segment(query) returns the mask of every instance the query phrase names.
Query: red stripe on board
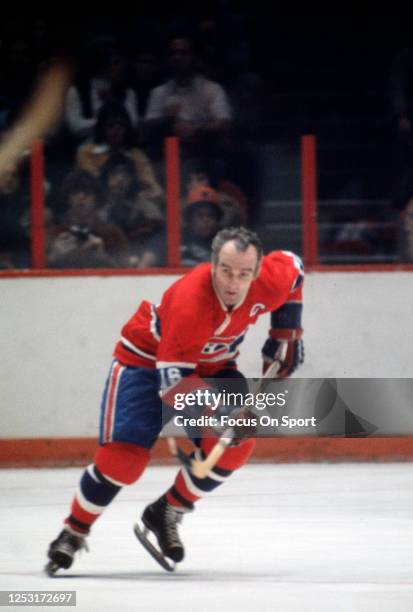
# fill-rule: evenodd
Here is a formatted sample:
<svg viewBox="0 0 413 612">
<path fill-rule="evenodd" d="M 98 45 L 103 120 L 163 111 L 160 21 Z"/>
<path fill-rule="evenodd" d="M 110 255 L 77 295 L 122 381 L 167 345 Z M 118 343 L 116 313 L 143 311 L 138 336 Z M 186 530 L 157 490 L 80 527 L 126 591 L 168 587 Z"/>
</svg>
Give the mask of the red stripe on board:
<svg viewBox="0 0 413 612">
<path fill-rule="evenodd" d="M 117 387 L 120 371 L 122 367 L 119 363 L 115 363 L 111 372 L 109 388 L 108 392 L 108 396 L 105 408 L 106 415 L 105 416 L 104 441 L 106 443 L 111 441 L 111 430 L 113 422 L 113 415 L 115 400 L 115 394 Z"/>
<path fill-rule="evenodd" d="M 0 271 L 0 280 L 3 278 L 55 278 L 78 277 L 109 277 L 128 276 L 132 277 L 137 276 L 154 276 L 183 275 L 189 272 L 193 268 L 183 267 L 174 267 L 172 268 L 124 269 L 106 268 L 108 269 L 71 269 L 59 270 L 53 269 L 31 270 L 27 269 L 21 270 L 8 270 Z M 306 273 L 317 272 L 321 273 L 338 272 L 345 272 L 349 273 L 356 272 L 376 273 L 387 272 L 413 272 L 413 264 L 333 264 L 329 265 L 325 264 L 314 265 L 306 266 Z"/>
<path fill-rule="evenodd" d="M 0 271 L 0 279 L 5 278 L 54 278 L 77 277 L 109 277 L 128 276 L 132 277 L 139 276 L 150 276 L 183 275 L 190 271 L 193 268 L 183 267 L 167 267 L 163 268 L 152 268 L 142 269 L 120 268 L 81 269 L 67 269 L 63 270 L 51 269 L 36 269 L 8 270 Z"/>
<path fill-rule="evenodd" d="M 413 436 L 386 438 L 372 438 L 362 439 L 297 437 L 273 439 L 258 439 L 251 461 L 282 463 L 288 462 L 323 461 L 413 461 Z M 46 439 L 32 439 L 0 440 L 0 467 L 42 467 L 79 465 L 86 466 L 92 462 L 98 443 L 97 438 L 50 438 Z M 169 464 L 177 464 L 176 458 L 171 455 L 165 439 L 159 439 L 151 453 L 152 463 Z M 187 453 L 193 448 L 188 440 L 182 439 L 177 442 Z"/>
<path fill-rule="evenodd" d="M 318 264 L 310 267 L 310 272 L 354 272 L 372 273 L 391 272 L 413 272 L 413 264 L 384 264 L 386 263 L 378 264 L 361 264 Z"/>
</svg>

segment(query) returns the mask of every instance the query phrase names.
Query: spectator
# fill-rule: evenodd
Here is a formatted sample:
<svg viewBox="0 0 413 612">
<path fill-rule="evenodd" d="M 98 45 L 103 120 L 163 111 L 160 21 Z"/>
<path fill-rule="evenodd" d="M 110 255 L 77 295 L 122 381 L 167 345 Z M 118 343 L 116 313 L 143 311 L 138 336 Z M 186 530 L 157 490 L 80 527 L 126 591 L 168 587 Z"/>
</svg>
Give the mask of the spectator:
<svg viewBox="0 0 413 612">
<path fill-rule="evenodd" d="M 198 185 L 191 190 L 186 199 L 183 209 L 183 230 L 181 238 L 181 265 L 186 266 L 193 266 L 210 260 L 211 254 L 211 240 L 220 228 L 224 214 L 219 203 L 219 194 L 209 186 Z M 157 267 L 166 265 L 166 242 L 164 234 L 159 233 L 146 244 L 139 263 L 139 267 Z"/>
<path fill-rule="evenodd" d="M 101 198 L 100 187 L 97 180 L 86 172 L 76 171 L 69 174 L 65 179 L 62 186 L 61 199 L 67 210 L 61 224 L 55 227 L 53 240 L 49 250 L 49 264 L 56 268 L 86 268 L 124 266 L 127 262 L 128 241 L 121 229 L 112 223 L 107 223 L 101 220 L 98 213 L 98 206 Z"/>
<path fill-rule="evenodd" d="M 133 137 L 133 128 L 128 113 L 119 104 L 109 104 L 103 106 L 99 112 L 95 130 L 94 143 L 87 143 L 79 147 L 77 153 L 77 164 L 80 169 L 88 171 L 95 177 L 99 177 L 103 166 L 108 160 L 111 155 L 120 153 L 132 159 L 135 165 L 137 177 L 143 194 L 150 199 L 159 198 L 162 194 L 162 190 L 156 179 L 151 163 L 145 154 L 139 149 L 134 146 Z"/>
<path fill-rule="evenodd" d="M 151 199 L 145 196 L 145 191 L 140 189 L 135 167 L 133 160 L 123 154 L 115 154 L 108 159 L 101 172 L 101 180 L 105 194 L 102 212 L 102 218 L 117 225 L 123 230 L 129 241 L 132 263 L 138 263 L 139 256 L 145 243 L 157 233 L 164 226 L 164 217 L 161 211 L 160 199 Z"/>
<path fill-rule="evenodd" d="M 219 204 L 219 196 L 217 192 L 209 187 L 200 186 L 194 188 L 190 193 L 187 199 L 187 203 L 184 209 L 184 229 L 182 238 L 181 253 L 181 262 L 183 266 L 194 266 L 200 263 L 209 261 L 211 257 L 211 243 L 213 238 L 219 229 L 223 214 Z"/>
<path fill-rule="evenodd" d="M 26 267 L 30 266 L 29 209 L 29 195 L 28 190 L 24 188 L 17 164 L 12 164 L 0 174 L 0 269 L 9 269 Z"/>
<path fill-rule="evenodd" d="M 186 148 L 185 153 L 189 156 L 196 156 L 202 155 L 208 157 L 220 156 L 228 144 L 229 129 L 231 125 L 231 110 L 227 96 L 223 88 L 218 84 L 196 73 L 193 53 L 191 43 L 188 38 L 173 38 L 169 46 L 169 66 L 171 73 L 171 78 L 165 83 L 153 89 L 150 94 L 145 120 L 146 128 L 154 138 L 162 138 L 167 135 L 175 135 L 179 137 Z"/>
<path fill-rule="evenodd" d="M 225 227 L 234 226 L 246 225 L 248 213 L 248 205 L 244 194 L 235 184 L 227 180 L 221 180 L 216 187 L 216 191 L 218 195 L 218 200 L 222 213 L 221 228 Z M 213 187 L 209 178 L 205 172 L 190 172 L 186 184 L 186 193 L 188 198 L 192 190 L 198 187 Z"/>
<path fill-rule="evenodd" d="M 97 73 L 91 77 L 90 73 L 83 74 L 85 69 L 82 64 L 79 68 L 79 73 L 76 84 L 70 87 L 66 97 L 65 112 L 66 123 L 74 136 L 81 141 L 92 138 L 97 121 L 99 111 L 104 104 L 117 103 L 128 112 L 133 126 L 136 127 L 138 120 L 138 100 L 134 90 L 126 86 L 126 70 L 127 64 L 126 59 L 120 47 L 115 44 L 111 44 L 101 50 L 102 57 L 97 68 Z"/>
</svg>

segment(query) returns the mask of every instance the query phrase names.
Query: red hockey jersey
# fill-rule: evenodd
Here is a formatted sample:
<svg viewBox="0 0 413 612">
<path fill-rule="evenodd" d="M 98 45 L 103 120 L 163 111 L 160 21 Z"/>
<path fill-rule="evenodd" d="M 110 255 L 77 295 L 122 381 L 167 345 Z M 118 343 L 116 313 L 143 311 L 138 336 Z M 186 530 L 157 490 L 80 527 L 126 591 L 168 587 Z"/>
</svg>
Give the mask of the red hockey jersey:
<svg viewBox="0 0 413 612">
<path fill-rule="evenodd" d="M 160 305 L 155 305 L 143 300 L 135 313 L 122 329 L 121 338 L 115 348 L 114 356 L 125 365 L 157 368 L 162 372 L 168 372 L 168 378 L 162 386 L 166 387 L 193 373 L 202 377 L 211 376 L 227 364 L 234 363 L 248 328 L 256 322 L 258 316 L 275 310 L 288 301 L 301 301 L 301 289 L 303 273 L 300 259 L 291 252 L 275 251 L 263 257 L 260 274 L 252 283 L 243 301 L 230 310 L 220 301 L 213 287 L 211 264 L 202 264 L 174 283 L 164 294 Z"/>
</svg>

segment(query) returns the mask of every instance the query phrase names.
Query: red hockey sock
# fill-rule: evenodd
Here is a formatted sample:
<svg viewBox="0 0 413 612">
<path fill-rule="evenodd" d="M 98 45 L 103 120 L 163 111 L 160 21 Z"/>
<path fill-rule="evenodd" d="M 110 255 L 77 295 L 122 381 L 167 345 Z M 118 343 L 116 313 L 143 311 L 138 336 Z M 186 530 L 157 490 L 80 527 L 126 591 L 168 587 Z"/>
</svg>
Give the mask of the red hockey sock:
<svg viewBox="0 0 413 612">
<path fill-rule="evenodd" d="M 172 487 L 167 491 L 166 496 L 168 502 L 172 505 L 177 507 L 191 509 L 194 503 L 206 494 L 211 492 L 227 480 L 234 470 L 238 469 L 244 465 L 250 456 L 255 446 L 255 440 L 249 438 L 237 446 L 231 447 L 226 450 L 216 465 L 210 472 L 206 478 L 201 479 L 197 478 L 187 469 L 181 469 L 178 473 Z M 217 438 L 207 438 L 202 440 L 201 447 L 204 457 L 208 455 L 217 442 Z"/>
<path fill-rule="evenodd" d="M 129 443 L 112 442 L 99 447 L 95 455 L 95 465 L 104 476 L 120 486 L 132 484 L 137 481 L 145 469 L 150 458 L 150 452 L 148 449 Z"/>
<path fill-rule="evenodd" d="M 131 444 L 117 443 L 111 443 L 99 448 L 95 456 L 95 462 L 86 469 L 82 476 L 78 490 L 72 502 L 70 515 L 66 518 L 65 522 L 72 530 L 82 533 L 88 533 L 92 525 L 112 501 L 123 486 L 131 484 L 137 480 L 145 469 L 149 459 L 149 450 Z"/>
</svg>

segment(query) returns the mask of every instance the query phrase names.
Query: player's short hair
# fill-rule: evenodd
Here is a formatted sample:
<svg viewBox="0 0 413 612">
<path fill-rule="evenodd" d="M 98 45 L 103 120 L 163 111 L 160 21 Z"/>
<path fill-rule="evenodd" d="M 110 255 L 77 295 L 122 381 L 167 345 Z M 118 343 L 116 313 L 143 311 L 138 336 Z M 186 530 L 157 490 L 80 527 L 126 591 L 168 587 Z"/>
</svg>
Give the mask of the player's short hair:
<svg viewBox="0 0 413 612">
<path fill-rule="evenodd" d="M 231 227 L 223 229 L 217 233 L 212 242 L 212 260 L 214 264 L 218 263 L 219 254 L 224 244 L 230 241 L 234 241 L 236 248 L 239 252 L 245 252 L 249 246 L 255 247 L 257 254 L 257 268 L 263 255 L 263 247 L 260 239 L 256 233 L 244 227 Z"/>
</svg>

